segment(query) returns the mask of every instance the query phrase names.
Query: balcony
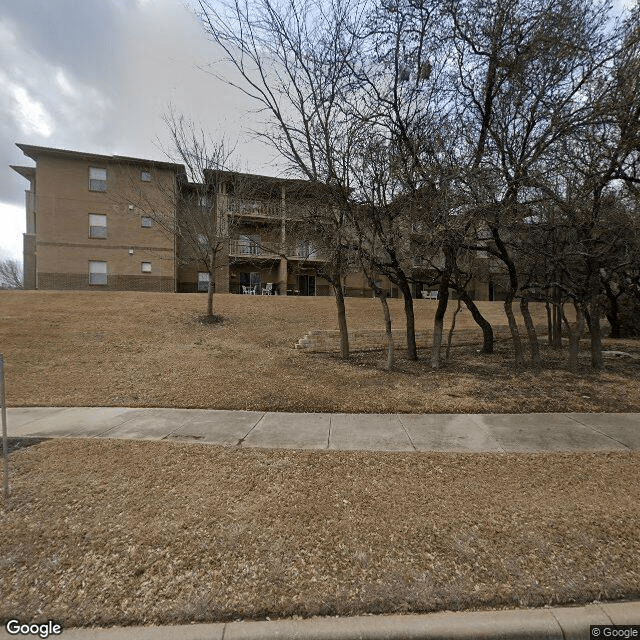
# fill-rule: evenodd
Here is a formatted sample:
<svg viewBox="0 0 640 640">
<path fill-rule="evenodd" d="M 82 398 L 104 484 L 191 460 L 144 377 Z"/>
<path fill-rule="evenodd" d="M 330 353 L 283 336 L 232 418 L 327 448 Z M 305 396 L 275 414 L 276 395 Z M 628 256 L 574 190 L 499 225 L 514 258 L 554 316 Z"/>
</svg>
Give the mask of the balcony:
<svg viewBox="0 0 640 640">
<path fill-rule="evenodd" d="M 231 196 L 228 201 L 228 211 L 231 215 L 245 218 L 279 220 L 281 217 L 281 205 L 279 201 L 275 200 L 264 200 L 240 198 Z"/>
<path fill-rule="evenodd" d="M 277 245 L 271 242 L 261 240 L 259 236 L 240 236 L 242 237 L 230 241 L 229 253 L 231 257 L 259 258 L 280 258 Z"/>
<path fill-rule="evenodd" d="M 268 258 L 272 259 L 281 257 L 279 242 L 268 238 L 262 238 L 258 235 L 245 235 L 230 241 L 229 253 L 231 257 L 246 258 L 250 259 L 255 258 Z M 290 246 L 286 248 L 286 257 L 289 260 L 306 261 L 324 261 L 325 259 L 315 249 L 315 248 L 307 243 L 302 243 L 295 246 Z"/>
<path fill-rule="evenodd" d="M 326 259 L 320 255 L 315 248 L 304 244 L 296 246 L 287 248 L 287 258 L 291 260 L 310 261 L 323 261 Z"/>
</svg>

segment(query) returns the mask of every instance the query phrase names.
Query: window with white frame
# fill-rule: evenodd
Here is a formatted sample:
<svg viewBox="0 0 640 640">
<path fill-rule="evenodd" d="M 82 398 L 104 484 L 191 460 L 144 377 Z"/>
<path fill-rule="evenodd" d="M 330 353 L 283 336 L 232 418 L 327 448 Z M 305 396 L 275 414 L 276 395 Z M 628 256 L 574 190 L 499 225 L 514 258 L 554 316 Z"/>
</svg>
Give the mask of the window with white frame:
<svg viewBox="0 0 640 640">
<path fill-rule="evenodd" d="M 153 219 L 150 217 L 146 216 L 142 216 L 141 219 L 141 227 L 146 228 L 151 228 L 153 225 Z"/>
<path fill-rule="evenodd" d="M 152 267 L 151 262 L 141 262 L 141 272 L 144 273 L 151 273 L 152 271 Z"/>
<path fill-rule="evenodd" d="M 89 261 L 89 285 L 107 285 L 107 261 Z"/>
<path fill-rule="evenodd" d="M 89 214 L 89 238 L 107 238 L 107 216 L 102 214 Z"/>
<path fill-rule="evenodd" d="M 210 274 L 206 272 L 198 272 L 198 276 L 197 291 L 200 292 L 207 292 L 208 290 L 210 278 Z"/>
<path fill-rule="evenodd" d="M 92 191 L 107 192 L 107 172 L 106 168 L 89 167 L 89 190 Z"/>
<path fill-rule="evenodd" d="M 141 181 L 148 182 L 152 181 L 152 175 L 150 171 L 146 171 L 145 170 L 141 171 Z"/>
</svg>

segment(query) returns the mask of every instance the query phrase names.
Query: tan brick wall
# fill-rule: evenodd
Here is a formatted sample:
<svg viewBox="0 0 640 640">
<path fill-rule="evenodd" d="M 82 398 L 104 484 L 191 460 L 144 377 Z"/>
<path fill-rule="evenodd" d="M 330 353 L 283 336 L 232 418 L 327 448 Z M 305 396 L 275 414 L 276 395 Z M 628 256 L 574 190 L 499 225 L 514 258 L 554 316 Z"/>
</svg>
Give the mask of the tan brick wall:
<svg viewBox="0 0 640 640">
<path fill-rule="evenodd" d="M 174 239 L 159 227 L 145 228 L 141 227 L 141 216 L 146 213 L 145 208 L 155 206 L 164 198 L 164 209 L 169 217 L 172 213 L 174 205 L 172 199 L 174 175 L 169 169 L 152 168 L 153 181 L 149 183 L 140 181 L 141 166 L 111 161 L 105 162 L 43 155 L 37 162 L 36 201 L 37 247 L 37 268 L 39 274 L 74 274 L 82 277 L 88 273 L 88 260 L 105 260 L 108 264 L 108 273 L 112 276 L 128 276 L 138 278 L 158 278 L 175 280 Z M 89 238 L 89 216 L 90 212 L 107 215 L 107 238 Z M 89 170 L 91 166 L 107 169 L 107 189 L 106 193 L 89 191 Z M 38 288 L 46 288 L 57 281 L 49 277 L 38 277 Z M 152 274 L 141 274 L 141 263 L 152 262 Z M 132 201 L 139 205 L 130 210 L 128 203 Z"/>
<path fill-rule="evenodd" d="M 36 245 L 36 235 L 23 234 L 23 263 L 24 285 L 24 289 L 32 290 L 36 288 L 36 257 L 35 253 Z"/>
<path fill-rule="evenodd" d="M 68 273 L 39 273 L 39 289 L 53 289 L 57 290 L 64 289 L 105 291 L 109 290 L 128 291 L 141 291 L 174 292 L 174 278 L 147 276 L 108 275 L 106 285 L 90 285 L 88 274 Z"/>
</svg>

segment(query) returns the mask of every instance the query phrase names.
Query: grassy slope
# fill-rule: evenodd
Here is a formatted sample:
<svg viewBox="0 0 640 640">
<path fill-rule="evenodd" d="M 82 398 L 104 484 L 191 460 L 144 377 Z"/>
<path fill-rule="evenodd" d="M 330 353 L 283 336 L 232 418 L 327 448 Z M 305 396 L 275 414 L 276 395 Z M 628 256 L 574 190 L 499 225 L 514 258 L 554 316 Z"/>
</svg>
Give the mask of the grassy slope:
<svg viewBox="0 0 640 640">
<path fill-rule="evenodd" d="M 223 325 L 202 325 L 197 320 L 205 305 L 203 296 L 139 293 L 47 292 L 0 292 L 0 352 L 4 352 L 7 372 L 7 394 L 9 406 L 158 406 L 303 411 L 383 412 L 640 411 L 639 361 L 625 358 L 607 361 L 606 371 L 596 375 L 589 370 L 586 350 L 580 377 L 564 371 L 564 355 L 545 350 L 549 366 L 540 372 L 512 370 L 509 343 L 499 343 L 494 356 L 479 357 L 476 346 L 454 348 L 451 363 L 442 372 L 432 373 L 425 356 L 415 364 L 400 357 L 395 373 L 382 372 L 382 353 L 358 354 L 347 363 L 327 354 L 305 354 L 292 347 L 311 328 L 337 328 L 334 299 L 223 295 L 216 296 L 216 311 L 225 317 Z M 371 299 L 347 299 L 349 328 L 380 328 L 379 302 Z M 436 302 L 419 300 L 415 304 L 417 329 L 430 330 Z M 494 324 L 505 325 L 501 303 L 481 303 L 481 308 Z M 390 301 L 396 328 L 401 328 L 403 315 L 400 299 Z M 475 328 L 468 311 L 459 315 L 456 327 L 462 330 Z M 631 342 L 623 346 L 628 350 L 640 352 L 640 344 Z M 537 322 L 544 323 L 544 308 L 537 307 Z"/>
</svg>

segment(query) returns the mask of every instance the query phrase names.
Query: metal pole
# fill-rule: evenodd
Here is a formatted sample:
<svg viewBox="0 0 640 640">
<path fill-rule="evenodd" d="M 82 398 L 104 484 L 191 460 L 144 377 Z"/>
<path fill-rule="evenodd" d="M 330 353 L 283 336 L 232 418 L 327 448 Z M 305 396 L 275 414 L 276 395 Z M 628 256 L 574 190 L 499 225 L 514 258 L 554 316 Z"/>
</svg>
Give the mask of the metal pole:
<svg viewBox="0 0 640 640">
<path fill-rule="evenodd" d="M 6 500 L 9 495 L 8 460 L 7 426 L 6 411 L 5 380 L 4 377 L 4 362 L 3 355 L 0 353 L 0 400 L 2 403 L 2 429 L 3 451 L 3 495 Z"/>
</svg>

